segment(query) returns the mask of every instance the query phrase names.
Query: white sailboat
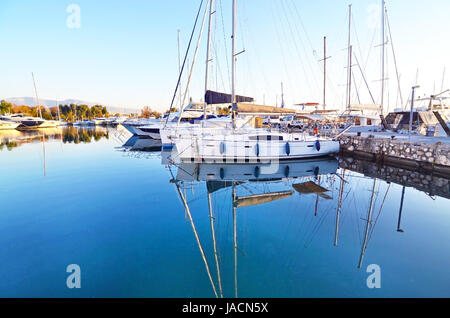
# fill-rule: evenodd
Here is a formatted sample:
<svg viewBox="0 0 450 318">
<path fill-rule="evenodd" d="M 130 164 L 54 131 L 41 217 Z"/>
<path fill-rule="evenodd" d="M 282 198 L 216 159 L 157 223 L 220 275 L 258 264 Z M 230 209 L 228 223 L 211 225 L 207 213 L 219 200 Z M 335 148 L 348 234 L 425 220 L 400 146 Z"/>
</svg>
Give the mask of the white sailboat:
<svg viewBox="0 0 450 318">
<path fill-rule="evenodd" d="M 236 55 L 235 50 L 236 30 L 237 0 L 233 0 L 232 57 L 232 92 L 231 96 L 232 106 L 232 125 L 233 129 L 205 130 L 199 135 L 180 134 L 174 141 L 180 159 L 193 161 L 197 160 L 228 161 L 241 161 L 246 162 L 250 160 L 260 161 L 275 160 L 290 160 L 294 159 L 319 157 L 339 152 L 339 142 L 335 140 L 317 137 L 312 137 L 305 134 L 293 134 L 254 128 L 237 129 L 235 119 L 238 113 L 252 113 L 256 115 L 263 112 L 274 113 L 283 111 L 279 109 L 237 102 L 235 84 L 236 80 Z"/>
</svg>

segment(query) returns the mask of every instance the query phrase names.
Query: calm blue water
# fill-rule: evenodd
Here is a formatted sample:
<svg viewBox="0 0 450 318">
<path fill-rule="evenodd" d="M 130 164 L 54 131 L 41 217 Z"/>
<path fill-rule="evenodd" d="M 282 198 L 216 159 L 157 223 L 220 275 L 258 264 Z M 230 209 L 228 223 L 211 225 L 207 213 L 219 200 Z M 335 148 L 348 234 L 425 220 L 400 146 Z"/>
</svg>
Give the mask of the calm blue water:
<svg viewBox="0 0 450 318">
<path fill-rule="evenodd" d="M 334 161 L 317 163 L 320 173 L 315 175 L 304 163 L 291 166 L 289 177 L 277 181 L 243 182 L 223 184 L 210 194 L 220 277 L 219 283 L 208 206 L 208 190 L 205 178 L 213 178 L 208 169 L 220 171 L 218 167 L 200 167 L 197 181 L 188 180 L 193 173 L 174 166 L 170 168 L 163 164 L 160 152 L 138 152 L 119 149 L 131 136 L 122 130 L 71 131 L 48 131 L 44 145 L 39 133 L 0 135 L 0 297 L 215 297 L 213 286 L 207 274 L 209 269 L 218 296 L 222 288 L 224 297 L 245 297 L 450 297 L 450 201 L 443 197 L 429 195 L 411 187 L 406 187 L 401 222 L 402 233 L 397 231 L 402 186 L 377 179 L 370 226 L 362 266 L 358 268 L 364 239 L 374 180 L 356 172 L 345 170 L 341 210 L 336 247 L 336 220 L 342 171 Z M 291 190 L 284 198 L 256 205 L 242 204 L 233 211 L 233 188 L 238 198 Z M 66 285 L 66 266 L 77 263 L 81 269 L 81 289 L 69 289 Z M 381 270 L 381 289 L 367 288 L 367 268 L 371 264 L 378 264 Z M 323 194 L 299 192 L 293 186 L 311 181 L 329 191 Z M 192 224 L 176 187 L 186 199 L 192 218 Z M 310 172 L 293 178 L 295 166 Z M 194 225 L 207 262 L 206 266 L 193 230 Z M 234 249 L 234 233 L 237 239 Z"/>
</svg>

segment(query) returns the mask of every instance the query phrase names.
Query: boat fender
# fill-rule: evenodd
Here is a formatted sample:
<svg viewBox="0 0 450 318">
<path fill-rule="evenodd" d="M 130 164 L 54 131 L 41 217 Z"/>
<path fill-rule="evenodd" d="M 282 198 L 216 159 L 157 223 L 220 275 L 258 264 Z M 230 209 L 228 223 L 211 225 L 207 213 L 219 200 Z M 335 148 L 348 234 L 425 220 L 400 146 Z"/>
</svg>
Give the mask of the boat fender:
<svg viewBox="0 0 450 318">
<path fill-rule="evenodd" d="M 220 178 L 223 179 L 224 179 L 225 175 L 225 173 L 224 168 L 220 168 Z"/>
<path fill-rule="evenodd" d="M 256 156 L 259 157 L 260 153 L 260 146 L 258 142 L 256 145 Z"/>
<path fill-rule="evenodd" d="M 223 154 L 226 152 L 226 146 L 225 142 L 221 142 L 220 147 L 220 153 Z"/>
<path fill-rule="evenodd" d="M 320 152 L 321 147 L 320 142 L 318 139 L 315 144 L 315 146 L 318 152 L 319 150 Z"/>
<path fill-rule="evenodd" d="M 289 156 L 291 152 L 290 145 L 288 141 L 285 146 L 285 150 L 287 155 Z"/>
<path fill-rule="evenodd" d="M 288 166 L 286 166 L 285 169 L 285 177 L 288 178 L 289 176 L 290 171 L 290 167 Z"/>
<path fill-rule="evenodd" d="M 260 174 L 260 167 L 258 166 L 255 167 L 254 176 L 257 178 L 259 178 Z"/>
<path fill-rule="evenodd" d="M 315 177 L 318 177 L 320 170 L 320 169 L 317 165 L 314 170 L 314 173 Z"/>
</svg>

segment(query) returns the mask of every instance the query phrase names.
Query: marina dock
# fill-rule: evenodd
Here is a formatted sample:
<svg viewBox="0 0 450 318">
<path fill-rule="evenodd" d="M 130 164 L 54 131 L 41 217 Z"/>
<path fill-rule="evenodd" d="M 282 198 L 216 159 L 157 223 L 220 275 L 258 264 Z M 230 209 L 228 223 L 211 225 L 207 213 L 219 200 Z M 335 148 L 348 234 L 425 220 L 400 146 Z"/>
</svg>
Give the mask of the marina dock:
<svg viewBox="0 0 450 318">
<path fill-rule="evenodd" d="M 410 136 L 401 134 L 386 132 L 369 132 L 357 134 L 346 134 L 339 137 L 340 145 L 340 151 L 343 156 L 352 156 L 356 158 L 361 158 L 379 163 L 385 163 L 396 167 L 414 169 L 443 176 L 450 176 L 450 139 L 443 137 L 427 137 L 414 135 Z"/>
</svg>

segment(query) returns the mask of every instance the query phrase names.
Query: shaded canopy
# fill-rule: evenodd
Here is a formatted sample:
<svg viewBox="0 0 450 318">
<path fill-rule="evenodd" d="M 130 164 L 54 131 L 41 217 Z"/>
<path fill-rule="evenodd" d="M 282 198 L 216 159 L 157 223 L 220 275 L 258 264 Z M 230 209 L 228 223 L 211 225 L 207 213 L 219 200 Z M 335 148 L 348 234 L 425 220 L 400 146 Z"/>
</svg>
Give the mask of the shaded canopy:
<svg viewBox="0 0 450 318">
<path fill-rule="evenodd" d="M 205 95 L 205 100 L 208 105 L 219 104 L 223 104 L 232 103 L 232 98 L 231 94 L 222 93 L 208 90 Z M 241 102 L 248 102 L 250 103 L 254 101 L 254 98 L 250 97 L 236 95 L 236 100 L 238 103 Z"/>
</svg>

